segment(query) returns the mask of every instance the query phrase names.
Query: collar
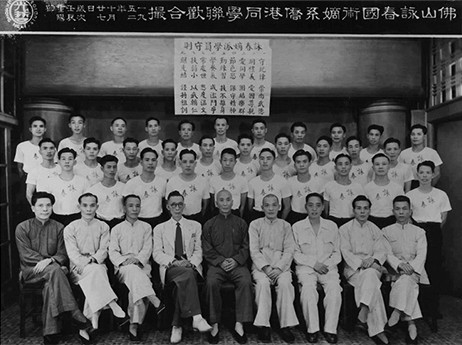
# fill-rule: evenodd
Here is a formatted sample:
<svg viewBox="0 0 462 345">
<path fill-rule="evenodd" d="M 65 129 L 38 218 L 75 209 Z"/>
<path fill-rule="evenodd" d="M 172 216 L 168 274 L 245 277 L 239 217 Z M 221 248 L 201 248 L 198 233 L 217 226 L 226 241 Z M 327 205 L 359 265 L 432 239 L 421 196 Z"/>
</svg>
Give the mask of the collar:
<svg viewBox="0 0 462 345">
<path fill-rule="evenodd" d="M 274 220 L 270 220 L 265 216 L 264 215 L 263 220 L 264 222 L 271 225 L 276 224 L 274 223 L 278 222 L 279 218 L 275 218 Z"/>
<path fill-rule="evenodd" d="M 226 220 L 230 219 L 233 214 L 231 213 L 230 213 L 226 216 L 224 215 L 220 212 L 217 216 L 219 219 Z"/>
<path fill-rule="evenodd" d="M 37 226 L 41 226 L 40 227 L 48 225 L 50 223 L 51 219 L 49 218 L 43 223 L 35 217 L 34 217 L 32 221 L 33 224 Z"/>
<path fill-rule="evenodd" d="M 361 222 L 360 224 L 355 217 L 353 220 L 353 221 L 352 225 L 356 227 L 363 228 L 369 227 L 368 226 L 369 221 L 367 219 L 366 221 L 363 226 L 362 224 L 361 226 Z"/>
</svg>

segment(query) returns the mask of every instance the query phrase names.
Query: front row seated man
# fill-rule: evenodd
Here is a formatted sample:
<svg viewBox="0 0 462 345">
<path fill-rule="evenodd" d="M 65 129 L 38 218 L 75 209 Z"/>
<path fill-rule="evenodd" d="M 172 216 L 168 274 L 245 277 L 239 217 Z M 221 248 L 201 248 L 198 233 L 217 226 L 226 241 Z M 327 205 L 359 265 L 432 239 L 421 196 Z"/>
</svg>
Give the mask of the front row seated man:
<svg viewBox="0 0 462 345">
<path fill-rule="evenodd" d="M 217 192 L 216 203 L 220 213 L 205 223 L 202 236 L 203 255 L 208 264 L 206 283 L 206 297 L 209 309 L 209 320 L 212 324 L 213 329 L 209 335 L 209 343 L 215 344 L 219 342 L 218 324 L 221 320 L 222 304 L 220 289 L 224 282 L 231 281 L 235 287 L 236 320 L 235 328 L 232 332 L 233 337 L 238 343 L 243 344 L 247 342 L 247 338 L 244 332 L 243 323 L 253 321 L 253 309 L 252 282 L 247 263 L 249 256 L 248 226 L 242 218 L 232 214 L 233 196 L 228 190 L 223 189 Z M 227 148 L 222 151 L 222 155 L 226 153 Z"/>
<path fill-rule="evenodd" d="M 388 250 L 387 261 L 393 270 L 390 273 L 393 281 L 392 286 L 389 305 L 394 309 L 388 321 L 389 326 L 393 326 L 401 320 L 408 322 L 408 333 L 406 336 L 406 343 L 411 344 L 417 344 L 417 329 L 414 320 L 422 317 L 421 309 L 418 302 L 419 288 L 419 283 L 424 284 L 429 284 L 429 280 L 424 267 L 425 265 L 427 250 L 427 243 L 425 231 L 421 228 L 412 224 L 411 218 L 412 212 L 410 199 L 406 196 L 401 195 L 394 198 L 393 203 L 393 212 L 396 218 L 396 223 L 382 229 L 385 239 L 386 237 Z"/>
<path fill-rule="evenodd" d="M 289 223 L 282 219 L 277 218 L 280 205 L 278 197 L 273 194 L 267 194 L 262 201 L 262 207 L 265 216 L 252 221 L 249 226 L 249 240 L 250 254 L 253 262 L 252 269 L 252 275 L 255 282 L 255 299 L 257 307 L 257 313 L 253 324 L 259 328 L 258 337 L 261 342 L 270 342 L 271 338 L 270 329 L 270 318 L 272 307 L 271 285 L 276 285 L 276 307 L 280 323 L 282 340 L 290 343 L 294 341 L 294 336 L 289 328 L 298 325 L 298 320 L 293 306 L 295 295 L 290 268 L 294 255 L 295 245 L 291 227 Z"/>
<path fill-rule="evenodd" d="M 117 318 L 125 318 L 126 314 L 116 302 L 117 298 L 109 283 L 105 261 L 108 255 L 109 239 L 109 227 L 106 223 L 95 218 L 96 212 L 98 208 L 98 198 L 94 195 L 90 193 L 85 193 L 78 198 L 79 206 L 81 213 L 81 219 L 75 220 L 64 228 L 64 240 L 68 257 L 70 261 L 70 272 L 71 280 L 81 288 L 85 297 L 85 301 L 83 313 L 86 317 L 92 321 L 92 327 L 98 330 L 98 322 L 100 314 L 103 308 L 109 307 Z M 85 335 L 80 336 L 87 340 Z"/>
<path fill-rule="evenodd" d="M 121 223 L 117 225 L 111 230 L 109 250 L 109 257 L 114 266 L 116 276 L 122 283 L 126 285 L 129 291 L 128 298 L 128 315 L 130 316 L 129 335 L 130 340 L 140 340 L 141 336 L 138 327 L 144 320 L 149 302 L 156 308 L 156 312 L 159 313 L 164 309 L 162 302 L 158 299 L 152 287 L 150 276 L 151 272 L 150 259 L 152 252 L 152 227 L 147 223 L 137 219 L 141 209 L 141 200 L 139 196 L 132 194 L 124 196 L 123 201 L 125 213 L 125 220 Z"/>
<path fill-rule="evenodd" d="M 59 340 L 58 333 L 60 333 L 62 324 L 60 318 L 61 314 L 69 311 L 73 320 L 81 331 L 80 335 L 90 339 L 87 330 L 91 325 L 78 308 L 65 272 L 61 267 L 67 264 L 67 258 L 63 235 L 63 225 L 55 220 L 50 219 L 55 198 L 52 194 L 45 192 L 35 192 L 31 199 L 32 211 L 36 216 L 17 225 L 15 233 L 16 241 L 19 254 L 22 278 L 27 283 L 44 282 L 42 293 L 43 297 L 43 306 L 42 315 L 44 344 L 57 344 Z"/>
<path fill-rule="evenodd" d="M 167 208 L 171 215 L 169 220 L 157 225 L 154 229 L 154 240 L 153 258 L 159 265 L 159 272 L 163 285 L 173 285 L 172 291 L 175 308 L 172 323 L 171 343 L 179 343 L 182 338 L 181 318 L 193 318 L 192 327 L 201 332 L 208 332 L 213 329 L 202 316 L 197 283 L 198 275 L 202 275 L 201 224 L 193 220 L 186 219 L 182 214 L 185 207 L 185 198 L 176 189 L 168 194 L 167 201 Z"/>
<path fill-rule="evenodd" d="M 386 259 L 386 249 L 385 240 L 381 231 L 377 226 L 368 220 L 370 212 L 371 204 L 370 200 L 364 195 L 358 195 L 352 202 L 354 219 L 341 226 L 339 230 L 340 236 L 340 244 L 341 252 L 345 262 L 344 274 L 349 284 L 353 285 L 356 304 L 360 309 L 358 315 L 358 319 L 365 327 L 367 323 L 368 335 L 378 344 L 388 344 L 388 340 L 384 332 L 384 327 L 387 322 L 387 317 L 383 299 L 381 292 L 381 277 L 384 270 L 382 266 Z"/>
<path fill-rule="evenodd" d="M 318 193 L 311 193 L 306 196 L 306 209 L 309 217 L 297 222 L 293 226 L 293 231 L 295 243 L 295 249 L 294 260 L 296 264 L 296 272 L 301 288 L 300 296 L 303 313 L 307 326 L 308 333 L 306 335 L 307 341 L 314 344 L 318 341 L 320 326 L 317 306 L 319 297 L 317 290 L 318 283 L 322 285 L 325 292 L 324 304 L 325 308 L 324 336 L 329 343 L 337 343 L 337 329 L 342 299 L 340 282 L 337 265 L 341 262 L 340 245 L 340 240 L 337 226 L 334 222 L 321 217 L 324 207 L 324 197 Z"/>
</svg>

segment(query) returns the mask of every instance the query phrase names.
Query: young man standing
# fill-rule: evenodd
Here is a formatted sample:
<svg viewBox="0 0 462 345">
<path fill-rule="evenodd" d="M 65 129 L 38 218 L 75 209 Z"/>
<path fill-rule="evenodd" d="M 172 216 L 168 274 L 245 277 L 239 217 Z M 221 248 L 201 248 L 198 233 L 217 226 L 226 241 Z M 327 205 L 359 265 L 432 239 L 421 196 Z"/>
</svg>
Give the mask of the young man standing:
<svg viewBox="0 0 462 345">
<path fill-rule="evenodd" d="M 257 307 L 257 313 L 253 324 L 259 328 L 258 339 L 263 342 L 270 342 L 271 338 L 270 323 L 270 317 L 272 306 L 271 285 L 276 285 L 276 306 L 280 322 L 282 339 L 290 344 L 295 338 L 289 328 L 298 325 L 298 321 L 293 304 L 295 295 L 290 268 L 294 256 L 295 244 L 290 223 L 278 218 L 279 200 L 275 194 L 266 194 L 262 200 L 262 208 L 265 216 L 252 221 L 249 226 L 249 245 L 252 262 L 252 276 L 255 282 L 255 299 Z"/>
<path fill-rule="evenodd" d="M 327 183 L 334 180 L 335 170 L 335 164 L 329 157 L 332 145 L 332 139 L 326 136 L 322 136 L 317 139 L 316 145 L 316 150 L 318 159 L 313 161 L 310 165 L 309 170 L 310 174 L 314 180 L 319 180 L 323 187 Z"/>
<path fill-rule="evenodd" d="M 288 154 L 289 149 L 290 145 L 290 138 L 287 134 L 281 133 L 275 137 L 275 145 L 277 154 L 276 158 L 274 162 L 273 169 L 274 173 L 287 179 L 288 179 L 296 173 L 293 163 L 292 158 Z"/>
<path fill-rule="evenodd" d="M 43 280 L 44 284 L 42 293 L 43 297 L 42 318 L 43 325 L 44 345 L 57 344 L 61 326 L 59 318 L 62 313 L 69 312 L 80 330 L 88 336 L 87 330 L 90 326 L 89 322 L 80 311 L 74 297 L 65 272 L 62 268 L 67 265 L 67 257 L 63 237 L 63 225 L 55 220 L 50 219 L 55 199 L 52 194 L 45 192 L 37 192 L 32 195 L 31 202 L 33 212 L 35 217 L 20 223 L 17 227 L 15 232 L 16 242 L 19 254 L 22 281 L 26 283 L 36 283 Z"/>
<path fill-rule="evenodd" d="M 100 141 L 92 137 L 84 140 L 83 144 L 84 158 L 84 162 L 77 162 L 74 168 L 74 173 L 79 176 L 84 177 L 87 181 L 88 185 L 91 186 L 99 182 L 103 179 L 103 175 L 98 163 L 97 159 L 100 148 Z"/>
<path fill-rule="evenodd" d="M 120 117 L 115 117 L 111 122 L 110 129 L 113 135 L 113 140 L 108 141 L 103 143 L 100 150 L 99 156 L 102 157 L 108 154 L 113 155 L 117 157 L 120 163 L 125 162 L 125 156 L 123 152 L 123 143 L 127 129 L 127 122 L 124 118 Z"/>
<path fill-rule="evenodd" d="M 72 130 L 72 135 L 60 141 L 58 147 L 58 151 L 66 147 L 73 149 L 78 154 L 76 159 L 78 163 L 82 163 L 85 159 L 84 146 L 83 144 L 85 139 L 84 132 L 83 134 L 86 124 L 86 119 L 84 115 L 78 114 L 72 114 L 69 116 L 68 127 Z"/>
<path fill-rule="evenodd" d="M 239 158 L 238 158 L 234 170 L 236 174 L 245 178 L 249 182 L 252 178 L 256 177 L 259 171 L 259 166 L 258 161 L 252 158 L 251 153 L 253 146 L 253 137 L 247 134 L 243 134 L 238 137 Z"/>
<path fill-rule="evenodd" d="M 226 148 L 233 148 L 237 153 L 238 149 L 237 142 L 227 137 L 227 131 L 229 128 L 228 119 L 225 117 L 216 117 L 214 123 L 214 127 L 216 135 L 214 139 L 215 145 L 213 156 L 215 160 L 220 160 L 222 150 Z"/>
<path fill-rule="evenodd" d="M 350 180 L 359 184 L 364 187 L 370 180 L 371 174 L 372 174 L 371 169 L 372 162 L 367 162 L 363 161 L 360 157 L 361 144 L 361 140 L 355 136 L 350 136 L 346 142 L 347 151 L 350 156 L 352 160 L 352 167 L 350 171 Z"/>
<path fill-rule="evenodd" d="M 347 154 L 346 146 L 345 148 L 343 145 L 343 140 L 345 139 L 346 133 L 346 127 L 343 125 L 339 123 L 335 123 L 330 126 L 330 132 L 332 143 L 332 148 L 329 154 L 329 157 L 333 162 L 338 154 Z"/>
<path fill-rule="evenodd" d="M 370 163 L 372 162 L 372 158 L 375 154 L 380 153 L 384 153 L 380 146 L 380 140 L 382 135 L 384 131 L 384 126 L 373 124 L 367 127 L 367 138 L 369 145 L 361 150 L 359 154 L 360 159 L 365 162 Z"/>
<path fill-rule="evenodd" d="M 385 154 L 390 158 L 390 168 L 388 172 L 388 176 L 390 180 L 397 183 L 402 186 L 406 193 L 411 189 L 411 185 L 413 178 L 413 174 L 412 169 L 410 165 L 405 163 L 399 162 L 398 158 L 400 154 L 401 150 L 400 148 L 401 142 L 397 139 L 391 137 L 385 140 L 384 145 Z"/>
<path fill-rule="evenodd" d="M 273 144 L 265 140 L 265 137 L 267 133 L 267 125 L 265 120 L 259 119 L 255 119 L 252 123 L 251 131 L 253 136 L 253 147 L 251 151 L 251 155 L 252 159 L 257 160 L 259 159 L 259 155 L 262 149 L 267 148 L 272 150 L 275 152 L 276 150 Z"/>
<path fill-rule="evenodd" d="M 159 139 L 159 134 L 161 130 L 160 120 L 154 117 L 149 117 L 145 122 L 145 130 L 148 134 L 148 138 L 140 142 L 138 146 L 140 152 L 145 148 L 149 147 L 157 152 L 158 157 L 162 157 L 162 140 Z"/>
<path fill-rule="evenodd" d="M 180 138 L 180 142 L 179 142 L 177 147 L 178 153 L 185 149 L 193 150 L 196 154 L 196 158 L 200 158 L 201 154 L 200 148 L 198 144 L 193 142 L 192 138 L 195 130 L 195 124 L 188 120 L 182 120 L 178 125 L 178 129 Z"/>
<path fill-rule="evenodd" d="M 117 169 L 117 173 L 116 177 L 119 181 L 123 183 L 127 183 L 131 179 L 138 176 L 142 174 L 142 167 L 138 158 L 139 148 L 138 144 L 138 140 L 133 138 L 128 138 L 123 141 L 123 152 L 125 156 L 125 162 L 120 163 Z"/>
<path fill-rule="evenodd" d="M 197 174 L 203 177 L 209 182 L 212 177 L 217 176 L 221 173 L 221 166 L 219 162 L 219 158 L 215 160 L 214 155 L 215 143 L 213 138 L 206 135 L 200 138 L 199 144 L 201 153 L 201 156 L 197 162 L 195 170 Z"/>
<path fill-rule="evenodd" d="M 18 171 L 20 178 L 24 178 L 32 169 L 40 165 L 42 161 L 42 158 L 39 151 L 39 145 L 38 145 L 43 138 L 46 131 L 46 121 L 42 118 L 37 116 L 33 116 L 29 121 L 29 130 L 32 136 L 30 140 L 24 141 L 17 145 L 14 160 L 17 164 Z"/>
<path fill-rule="evenodd" d="M 298 222 L 293 225 L 293 230 L 295 245 L 294 261 L 296 265 L 297 278 L 302 287 L 300 295 L 301 303 L 308 330 L 307 337 L 308 342 L 315 344 L 318 340 L 320 327 L 319 325 L 317 284 L 321 284 L 325 292 L 324 304 L 325 310 L 324 336 L 329 343 L 337 343 L 337 329 L 341 303 L 341 288 L 337 265 L 341 262 L 340 243 L 338 228 L 334 222 L 322 218 L 321 215 L 324 209 L 324 199 L 320 193 L 311 193 L 306 196 L 306 210 L 308 214 L 307 218 Z"/>
<path fill-rule="evenodd" d="M 156 169 L 155 174 L 162 177 L 168 181 L 169 181 L 172 176 L 178 175 L 181 171 L 180 167 L 176 164 L 177 148 L 177 143 L 171 139 L 167 139 L 162 142 L 162 154 L 161 152 L 163 158 L 161 164 L 158 163 Z"/>
<path fill-rule="evenodd" d="M 289 148 L 288 155 L 291 159 L 293 155 L 296 151 L 303 149 L 302 150 L 309 152 L 312 158 L 312 161 L 315 161 L 317 158 L 316 151 L 309 145 L 305 143 L 305 139 L 307 130 L 306 124 L 302 122 L 295 122 L 291 125 L 290 130 L 292 138 L 292 142 Z"/>
</svg>

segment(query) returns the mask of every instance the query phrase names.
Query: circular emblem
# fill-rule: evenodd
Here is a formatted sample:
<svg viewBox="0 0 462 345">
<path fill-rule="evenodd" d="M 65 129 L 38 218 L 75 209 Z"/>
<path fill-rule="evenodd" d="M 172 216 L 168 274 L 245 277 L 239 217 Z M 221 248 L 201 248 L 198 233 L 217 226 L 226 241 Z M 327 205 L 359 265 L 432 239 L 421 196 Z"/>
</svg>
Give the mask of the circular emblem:
<svg viewBox="0 0 462 345">
<path fill-rule="evenodd" d="M 37 16 L 37 8 L 35 3 L 31 0 L 8 0 L 5 9 L 5 14 L 8 22 L 12 23 L 13 26 L 18 29 L 24 29 L 28 25 L 33 23 Z"/>
</svg>

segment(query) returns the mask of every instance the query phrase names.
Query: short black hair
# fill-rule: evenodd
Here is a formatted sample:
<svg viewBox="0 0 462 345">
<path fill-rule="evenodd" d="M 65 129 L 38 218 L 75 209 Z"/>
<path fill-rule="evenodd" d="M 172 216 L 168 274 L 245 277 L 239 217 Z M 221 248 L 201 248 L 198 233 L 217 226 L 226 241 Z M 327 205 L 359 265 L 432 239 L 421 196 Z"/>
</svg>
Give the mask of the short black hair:
<svg viewBox="0 0 462 345">
<path fill-rule="evenodd" d="M 171 199 L 169 198 L 176 197 L 182 197 L 184 201 L 184 196 L 177 190 L 173 190 L 175 191 L 170 192 L 167 197 L 167 201 Z"/>
<path fill-rule="evenodd" d="M 98 202 L 98 197 L 95 195 L 91 193 L 87 192 L 78 197 L 78 203 L 80 204 L 82 199 L 85 197 L 94 197 L 96 201 L 97 204 Z"/>
<path fill-rule="evenodd" d="M 46 143 L 52 143 L 56 149 L 56 145 L 55 143 L 52 139 L 48 138 L 42 138 L 44 139 L 40 140 L 38 147 L 39 146 L 40 149 L 42 145 Z"/>
<path fill-rule="evenodd" d="M 229 154 L 234 156 L 234 158 L 237 158 L 237 154 L 235 150 L 232 148 L 228 147 L 228 148 L 223 149 L 220 155 L 221 160 L 222 159 L 224 155 L 225 154 Z"/>
<path fill-rule="evenodd" d="M 139 140 L 138 139 L 131 137 L 127 137 L 129 138 L 124 139 L 123 144 L 124 149 L 127 143 L 135 143 L 138 147 L 139 143 Z"/>
<path fill-rule="evenodd" d="M 44 198 L 48 198 L 51 202 L 53 206 L 55 202 L 55 198 L 53 194 L 43 191 L 35 191 L 32 196 L 31 199 L 31 205 L 34 207 L 38 199 Z"/>
<path fill-rule="evenodd" d="M 376 130 L 380 132 L 380 135 L 382 135 L 384 131 L 384 127 L 380 125 L 376 124 L 371 124 L 367 129 L 367 133 L 368 133 L 372 130 Z"/>
<path fill-rule="evenodd" d="M 121 117 L 115 117 L 115 118 L 111 120 L 111 126 L 113 125 L 115 121 L 120 120 L 124 121 L 125 125 L 127 125 L 127 122 L 125 118 Z"/>
<path fill-rule="evenodd" d="M 197 153 L 193 150 L 188 149 L 184 149 L 180 151 L 179 155 L 180 161 L 184 155 L 187 154 L 192 154 L 194 157 L 194 159 L 197 159 Z"/>
<path fill-rule="evenodd" d="M 178 127 L 178 132 L 179 130 L 180 132 L 182 125 L 186 124 L 190 124 L 192 127 L 193 132 L 195 129 L 195 125 L 192 121 L 188 120 L 183 120 L 179 122 Z"/>
<path fill-rule="evenodd" d="M 93 137 L 88 137 L 90 138 L 86 138 L 83 142 L 83 148 L 85 148 L 88 144 L 93 143 L 95 143 L 98 147 L 99 150 L 101 146 L 101 145 L 100 141 L 97 139 Z"/>
<path fill-rule="evenodd" d="M 139 200 L 141 203 L 141 199 L 138 195 L 134 194 L 129 194 L 125 196 L 124 195 L 122 201 L 124 206 L 125 206 L 128 199 L 131 198 L 135 198 Z"/>
<path fill-rule="evenodd" d="M 330 127 L 329 132 L 331 132 L 333 128 L 338 127 L 342 128 L 343 132 L 346 133 L 346 128 L 343 124 L 336 122 L 337 123 L 333 123 Z"/>
<path fill-rule="evenodd" d="M 390 158 L 386 155 L 383 153 L 378 153 L 374 155 L 371 160 L 373 164 L 375 160 L 379 158 L 386 158 L 390 163 Z"/>
<path fill-rule="evenodd" d="M 262 153 L 267 152 L 271 153 L 274 159 L 275 157 L 276 159 L 276 153 L 274 152 L 275 151 L 267 147 L 266 147 L 261 150 L 260 151 L 258 156 L 260 156 Z"/>
<path fill-rule="evenodd" d="M 306 204 L 308 202 L 309 198 L 314 197 L 318 197 L 321 201 L 321 203 L 324 203 L 324 199 L 323 195 L 319 193 L 313 192 L 314 193 L 310 193 L 306 195 L 305 200 Z"/>
<path fill-rule="evenodd" d="M 277 134 L 274 140 L 275 144 L 280 138 L 287 138 L 290 144 L 291 140 L 291 139 L 289 135 L 285 133 L 280 133 L 278 134 Z"/>
<path fill-rule="evenodd" d="M 292 157 L 293 162 L 295 162 L 296 158 L 300 156 L 304 156 L 304 155 L 308 157 L 308 159 L 309 163 L 312 159 L 312 157 L 311 153 L 302 149 L 300 149 L 295 152 Z"/>
<path fill-rule="evenodd" d="M 417 165 L 417 172 L 418 172 L 421 166 L 425 166 L 430 167 L 433 173 L 435 172 L 435 167 L 436 167 L 434 163 L 434 162 L 427 160 L 422 162 Z"/>
<path fill-rule="evenodd" d="M 427 127 L 421 124 L 415 124 L 410 128 L 410 132 L 411 134 L 414 129 L 420 129 L 422 130 L 424 135 L 427 134 Z"/>
<path fill-rule="evenodd" d="M 354 141 L 354 140 L 358 141 L 360 146 L 362 146 L 362 142 L 361 139 L 356 136 L 350 136 L 346 141 L 346 146 L 348 147 L 349 142 Z"/>
<path fill-rule="evenodd" d="M 383 146 L 385 149 L 388 144 L 394 143 L 398 144 L 399 147 L 401 147 L 401 143 L 400 140 L 392 137 L 386 139 L 383 145 Z"/>
<path fill-rule="evenodd" d="M 252 128 L 255 124 L 259 123 L 262 123 L 266 128 L 267 126 L 267 124 L 265 120 L 258 118 L 259 119 L 254 119 L 252 122 Z"/>
<path fill-rule="evenodd" d="M 254 141 L 253 136 L 252 136 L 249 134 L 243 133 L 245 134 L 240 134 L 237 139 L 238 144 L 240 144 L 241 140 L 246 139 L 250 140 L 253 145 Z"/>
<path fill-rule="evenodd" d="M 342 158 L 347 158 L 350 162 L 351 164 L 352 160 L 352 159 L 348 154 L 340 153 L 340 154 L 336 156 L 334 160 L 335 164 L 337 164 L 338 160 Z"/>
<path fill-rule="evenodd" d="M 99 163 L 103 168 L 105 164 L 109 162 L 115 162 L 117 165 L 118 161 L 118 158 L 116 156 L 112 155 L 105 155 L 99 159 Z"/>
<path fill-rule="evenodd" d="M 175 147 L 176 149 L 178 145 L 177 142 L 172 139 L 167 139 L 163 141 L 162 141 L 161 145 L 164 150 L 166 145 L 166 144 L 171 143 L 175 145 Z"/>
<path fill-rule="evenodd" d="M 44 125 L 45 127 L 46 125 L 46 120 L 43 118 L 39 116 L 34 116 L 29 119 L 29 127 L 32 127 L 32 124 L 36 121 L 41 121 Z"/>
<path fill-rule="evenodd" d="M 154 117 L 149 117 L 149 118 L 145 120 L 145 127 L 147 127 L 150 121 L 156 121 L 159 126 L 160 124 L 160 120 L 158 118 Z"/>
<path fill-rule="evenodd" d="M 68 147 L 66 147 L 64 148 L 60 150 L 59 149 L 58 155 L 58 159 L 60 159 L 62 154 L 66 153 L 70 153 L 72 154 L 74 159 L 78 156 L 77 155 L 76 151 Z"/>
<path fill-rule="evenodd" d="M 215 145 L 215 141 L 212 136 L 208 135 L 204 135 L 200 138 L 199 142 L 199 146 L 202 146 L 202 144 L 204 140 L 208 139 L 212 140 L 213 144 L 214 145 Z"/>
<path fill-rule="evenodd" d="M 369 205 L 370 208 L 372 204 L 369 198 L 368 198 L 364 195 L 359 195 L 357 196 L 353 199 L 352 204 L 353 210 L 355 207 L 355 203 L 361 201 L 367 201 Z"/>
<path fill-rule="evenodd" d="M 68 118 L 68 123 L 70 123 L 72 119 L 72 118 L 76 117 L 80 117 L 83 121 L 85 124 L 86 120 L 86 117 L 83 115 L 79 113 L 73 113 L 75 114 L 70 114 Z"/>
<path fill-rule="evenodd" d="M 407 202 L 409 206 L 410 207 L 411 207 L 411 203 L 410 198 L 404 195 L 400 195 L 396 196 L 393 200 L 393 205 L 398 202 Z"/>
<path fill-rule="evenodd" d="M 291 125 L 290 130 L 290 132 L 293 133 L 296 126 L 297 127 L 301 127 L 305 129 L 306 132 L 307 128 L 307 127 L 305 123 L 301 122 L 295 122 Z"/>
<path fill-rule="evenodd" d="M 229 123 L 229 121 L 227 117 L 223 116 L 219 116 L 214 119 L 214 124 L 216 124 L 216 121 L 219 119 L 224 119 L 228 125 Z"/>
<path fill-rule="evenodd" d="M 320 136 L 317 140 L 316 143 L 317 145 L 320 141 L 324 141 L 323 140 L 328 142 L 329 146 L 332 146 L 333 142 L 331 138 L 327 136 L 323 135 L 324 136 Z"/>
<path fill-rule="evenodd" d="M 157 151 L 149 147 L 147 147 L 145 148 L 141 151 L 140 155 L 141 161 L 144 157 L 144 155 L 150 152 L 155 154 L 157 160 L 158 156 L 158 155 Z"/>
</svg>

